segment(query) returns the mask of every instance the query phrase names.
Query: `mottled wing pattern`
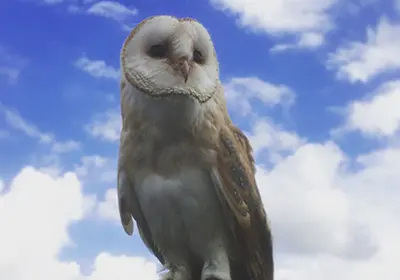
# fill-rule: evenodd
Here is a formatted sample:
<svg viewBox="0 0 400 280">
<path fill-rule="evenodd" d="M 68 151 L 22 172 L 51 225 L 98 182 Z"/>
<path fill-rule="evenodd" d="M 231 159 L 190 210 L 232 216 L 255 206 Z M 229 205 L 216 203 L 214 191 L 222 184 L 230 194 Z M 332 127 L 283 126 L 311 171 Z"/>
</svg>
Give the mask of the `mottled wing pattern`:
<svg viewBox="0 0 400 280">
<path fill-rule="evenodd" d="M 220 133 L 220 143 L 218 155 L 218 174 L 213 176 L 217 189 L 220 193 L 225 203 L 237 219 L 236 220 L 234 231 L 244 265 L 246 270 L 245 275 L 252 280 L 272 280 L 274 271 L 272 239 L 264 208 L 256 182 L 255 177 L 255 166 L 251 146 L 246 136 L 237 127 L 231 125 Z"/>
</svg>

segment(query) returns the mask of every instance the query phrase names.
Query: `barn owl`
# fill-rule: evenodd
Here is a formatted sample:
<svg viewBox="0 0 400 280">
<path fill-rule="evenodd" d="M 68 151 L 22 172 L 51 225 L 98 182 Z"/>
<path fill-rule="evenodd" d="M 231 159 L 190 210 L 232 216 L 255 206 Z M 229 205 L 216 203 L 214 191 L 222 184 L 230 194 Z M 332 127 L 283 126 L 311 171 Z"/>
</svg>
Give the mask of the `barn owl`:
<svg viewBox="0 0 400 280">
<path fill-rule="evenodd" d="M 136 26 L 123 43 L 120 59 L 122 76 L 120 85 L 122 126 L 120 141 L 118 165 L 118 203 L 121 222 L 127 234 L 132 235 L 135 220 L 141 239 L 166 269 L 162 279 L 169 280 L 272 280 L 274 271 L 272 238 L 266 215 L 255 180 L 255 167 L 250 143 L 242 131 L 233 124 L 227 111 L 223 88 L 219 78 L 219 66 L 214 46 L 209 33 L 202 24 L 193 19 L 162 15 L 147 18 Z"/>
</svg>

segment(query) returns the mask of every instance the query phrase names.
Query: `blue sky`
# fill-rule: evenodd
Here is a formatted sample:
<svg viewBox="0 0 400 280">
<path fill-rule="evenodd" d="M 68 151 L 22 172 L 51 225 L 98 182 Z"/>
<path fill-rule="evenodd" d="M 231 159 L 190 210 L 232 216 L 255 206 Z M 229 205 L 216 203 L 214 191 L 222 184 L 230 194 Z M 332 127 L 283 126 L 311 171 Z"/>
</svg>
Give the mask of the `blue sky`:
<svg viewBox="0 0 400 280">
<path fill-rule="evenodd" d="M 255 1 L 233 0 L 181 1 L 169 0 L 115 1 L 79 0 L 4 0 L 0 4 L 0 205 L 0 224 L 9 229 L 0 233 L 0 247 L 13 244 L 20 249 L 10 258 L 7 250 L 0 252 L 0 278 L 15 280 L 26 279 L 22 271 L 29 271 L 28 259 L 36 262 L 38 268 L 33 273 L 35 279 L 46 279 L 65 269 L 65 280 L 80 279 L 101 280 L 116 271 L 128 271 L 121 279 L 131 279 L 133 273 L 147 275 L 145 279 L 155 279 L 154 261 L 137 235 L 131 238 L 125 235 L 119 223 L 115 197 L 116 161 L 120 128 L 119 107 L 119 54 L 123 41 L 135 25 L 148 16 L 162 14 L 196 18 L 209 30 L 216 48 L 230 113 L 233 119 L 248 135 L 254 148 L 258 166 L 257 180 L 270 218 L 276 241 L 277 279 L 379 279 L 387 272 L 385 279 L 400 279 L 400 269 L 390 260 L 400 252 L 400 245 L 394 237 L 400 233 L 400 224 L 394 216 L 400 196 L 400 176 L 394 167 L 399 163 L 400 91 L 399 68 L 400 0 L 312 0 L 296 1 L 287 0 Z M 21 232 L 14 220 L 27 219 L 34 230 Z M 27 253 L 30 247 L 38 251 L 36 255 Z M 50 271 L 44 268 L 50 265 L 55 268 Z"/>
</svg>

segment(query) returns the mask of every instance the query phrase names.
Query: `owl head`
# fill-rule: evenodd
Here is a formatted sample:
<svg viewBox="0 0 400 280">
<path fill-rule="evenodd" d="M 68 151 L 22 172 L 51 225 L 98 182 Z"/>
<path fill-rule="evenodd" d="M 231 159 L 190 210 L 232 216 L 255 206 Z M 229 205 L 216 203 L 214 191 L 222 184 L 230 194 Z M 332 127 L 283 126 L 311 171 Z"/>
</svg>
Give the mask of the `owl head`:
<svg viewBox="0 0 400 280">
<path fill-rule="evenodd" d="M 219 82 L 219 68 L 215 50 L 210 35 L 203 25 L 193 19 L 187 18 L 180 19 L 170 16 L 161 15 L 148 18 L 144 20 L 135 27 L 128 36 L 123 45 L 121 53 L 121 68 L 124 78 L 137 89 L 153 98 L 160 98 L 175 95 L 185 95 L 192 96 L 200 102 L 204 102 L 210 99 L 214 94 Z"/>
</svg>

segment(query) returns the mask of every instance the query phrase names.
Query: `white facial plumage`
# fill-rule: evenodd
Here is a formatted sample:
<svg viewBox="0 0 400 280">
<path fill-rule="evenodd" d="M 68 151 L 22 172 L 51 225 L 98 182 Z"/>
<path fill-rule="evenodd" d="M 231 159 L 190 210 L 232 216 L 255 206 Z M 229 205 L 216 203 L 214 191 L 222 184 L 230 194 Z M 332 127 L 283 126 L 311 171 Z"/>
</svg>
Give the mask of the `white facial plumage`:
<svg viewBox="0 0 400 280">
<path fill-rule="evenodd" d="M 128 81 L 139 90 L 151 96 L 156 97 L 172 94 L 194 95 L 201 102 L 207 101 L 215 92 L 219 82 L 219 68 L 215 50 L 210 35 L 203 25 L 196 21 L 188 18 L 180 19 L 170 16 L 155 16 L 145 20 L 134 29 L 125 41 L 121 53 L 121 66 L 123 74 Z"/>
</svg>

